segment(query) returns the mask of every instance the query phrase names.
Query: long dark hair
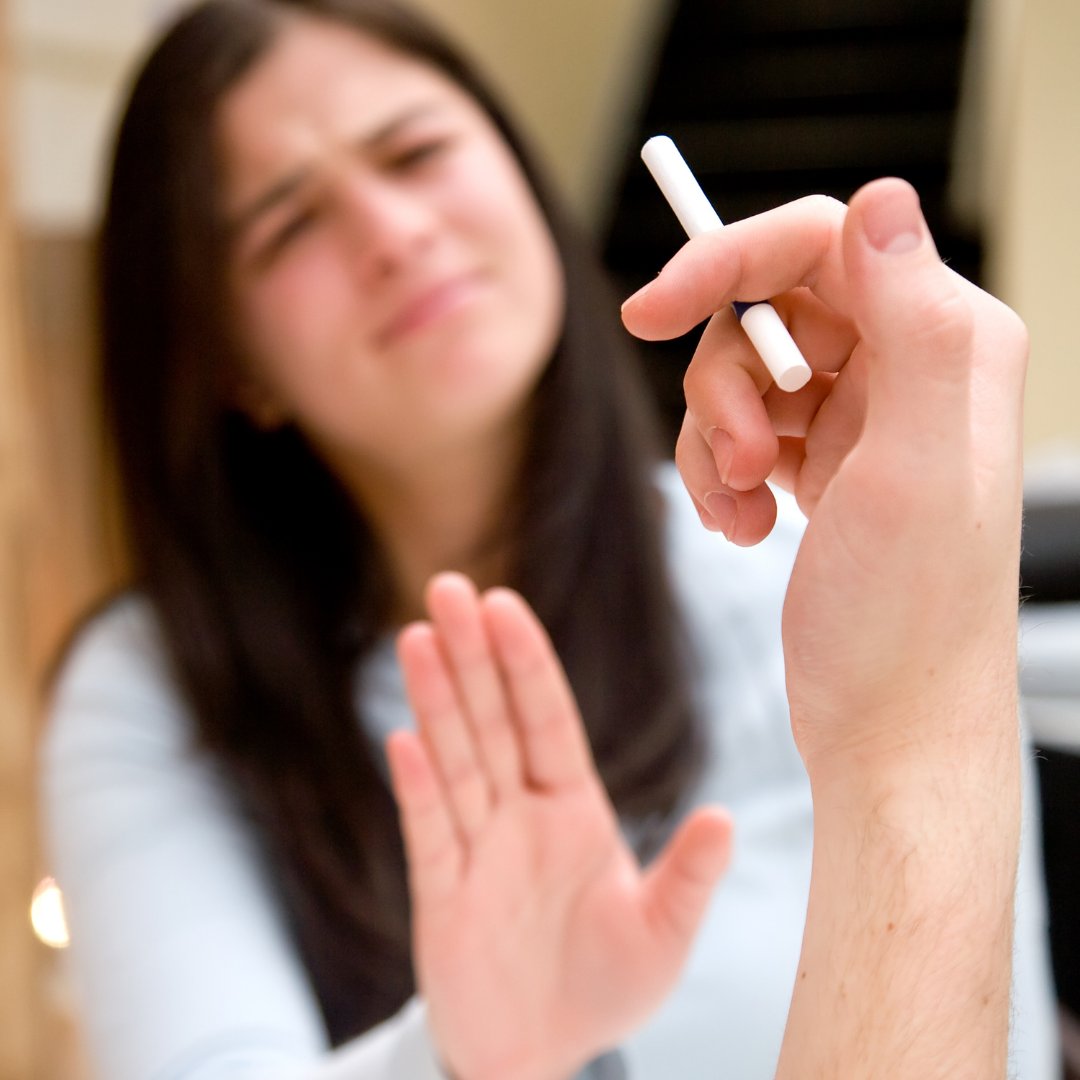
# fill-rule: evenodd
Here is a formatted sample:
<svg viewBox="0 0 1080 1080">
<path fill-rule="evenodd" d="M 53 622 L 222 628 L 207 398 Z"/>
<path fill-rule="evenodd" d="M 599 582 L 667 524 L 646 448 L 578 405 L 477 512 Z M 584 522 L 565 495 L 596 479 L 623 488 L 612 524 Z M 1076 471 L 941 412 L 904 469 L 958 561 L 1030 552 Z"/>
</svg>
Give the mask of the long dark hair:
<svg viewBox="0 0 1080 1080">
<path fill-rule="evenodd" d="M 290 15 L 304 14 L 344 23 L 434 65 L 467 90 L 487 111 L 523 164 L 561 251 L 568 306 L 560 342 L 535 394 L 534 419 L 515 506 L 509 509 L 510 584 L 525 594 L 551 633 L 580 701 L 601 774 L 621 815 L 639 822 L 665 815 L 685 791 L 699 756 L 686 686 L 684 653 L 664 567 L 658 501 L 649 479 L 655 460 L 652 421 L 604 278 L 492 97 L 465 61 L 425 21 L 388 0 L 210 0 L 179 18 L 140 70 L 119 128 L 100 246 L 103 387 L 137 589 L 150 599 L 163 630 L 175 679 L 191 708 L 202 744 L 225 763 L 242 810 L 255 824 L 336 1043 L 392 1014 L 413 991 L 406 881 L 395 807 L 355 704 L 359 664 L 386 632 L 393 595 L 384 557 L 362 513 L 294 428 L 261 431 L 231 404 L 225 376 L 231 362 L 213 120 L 221 98 L 271 47 Z"/>
</svg>

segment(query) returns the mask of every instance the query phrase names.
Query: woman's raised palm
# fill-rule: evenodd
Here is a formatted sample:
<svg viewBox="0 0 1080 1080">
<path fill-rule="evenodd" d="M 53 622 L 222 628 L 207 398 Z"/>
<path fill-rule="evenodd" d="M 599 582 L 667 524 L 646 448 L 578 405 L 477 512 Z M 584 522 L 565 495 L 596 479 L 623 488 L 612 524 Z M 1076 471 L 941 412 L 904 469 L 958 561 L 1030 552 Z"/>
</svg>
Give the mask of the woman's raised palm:
<svg viewBox="0 0 1080 1080">
<path fill-rule="evenodd" d="M 432 622 L 413 624 L 401 633 L 398 649 L 420 730 L 392 735 L 388 750 L 409 860 L 415 965 L 437 1051 L 455 1078 L 567 1077 L 641 1023 L 672 988 L 730 849 L 730 821 L 717 809 L 701 809 L 688 818 L 653 866 L 643 871 L 625 841 L 595 768 L 572 695 L 546 635 L 520 597 L 501 588 L 479 596 L 466 578 L 448 573 L 434 579 L 426 595 Z"/>
</svg>

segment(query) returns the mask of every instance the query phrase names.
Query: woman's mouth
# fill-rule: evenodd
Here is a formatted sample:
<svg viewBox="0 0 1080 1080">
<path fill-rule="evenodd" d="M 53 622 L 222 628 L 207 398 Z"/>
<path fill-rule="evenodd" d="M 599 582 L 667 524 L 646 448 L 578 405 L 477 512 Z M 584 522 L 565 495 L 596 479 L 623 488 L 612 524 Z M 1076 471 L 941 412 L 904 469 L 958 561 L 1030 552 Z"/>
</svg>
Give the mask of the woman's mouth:
<svg viewBox="0 0 1080 1080">
<path fill-rule="evenodd" d="M 478 273 L 468 273 L 445 279 L 417 290 L 405 299 L 377 335 L 380 345 L 388 345 L 422 332 L 438 324 L 445 318 L 471 305 L 482 290 L 482 282 Z"/>
</svg>

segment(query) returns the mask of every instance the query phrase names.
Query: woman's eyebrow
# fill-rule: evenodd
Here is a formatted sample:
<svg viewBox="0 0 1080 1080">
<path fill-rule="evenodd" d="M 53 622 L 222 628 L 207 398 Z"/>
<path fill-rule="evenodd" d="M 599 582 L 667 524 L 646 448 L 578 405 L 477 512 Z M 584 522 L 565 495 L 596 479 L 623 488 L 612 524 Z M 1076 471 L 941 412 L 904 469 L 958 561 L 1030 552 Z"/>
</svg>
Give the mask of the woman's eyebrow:
<svg viewBox="0 0 1080 1080">
<path fill-rule="evenodd" d="M 256 197 L 230 220 L 228 227 L 229 234 L 234 237 L 246 231 L 255 220 L 290 198 L 302 187 L 310 172 L 308 168 L 302 167 L 273 182 L 269 188 Z M 391 140 L 412 123 L 438 111 L 438 103 L 422 103 L 411 107 L 394 116 L 374 130 L 361 136 L 353 144 L 362 149 L 374 149 Z"/>
<path fill-rule="evenodd" d="M 373 148 L 392 139 L 411 124 L 429 115 L 438 113 L 441 109 L 438 102 L 421 102 L 403 110 L 372 131 L 360 137 L 357 141 L 357 145 L 364 148 Z"/>
<path fill-rule="evenodd" d="M 301 188 L 310 173 L 306 167 L 290 173 L 276 181 L 265 191 L 254 199 L 228 222 L 227 229 L 229 235 L 235 238 L 243 233 L 252 225 L 254 221 L 290 198 Z"/>
</svg>

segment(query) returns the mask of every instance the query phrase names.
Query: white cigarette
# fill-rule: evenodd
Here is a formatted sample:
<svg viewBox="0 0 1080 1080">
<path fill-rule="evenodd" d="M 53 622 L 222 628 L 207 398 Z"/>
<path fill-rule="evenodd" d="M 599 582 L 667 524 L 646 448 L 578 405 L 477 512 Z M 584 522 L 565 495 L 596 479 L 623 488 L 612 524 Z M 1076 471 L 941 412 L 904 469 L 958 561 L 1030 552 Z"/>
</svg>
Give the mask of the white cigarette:
<svg viewBox="0 0 1080 1080">
<path fill-rule="evenodd" d="M 641 157 L 690 238 L 722 228 L 723 224 L 672 140 L 667 136 L 655 136 L 647 141 L 641 150 Z M 782 320 L 768 301 L 751 302 L 735 301 L 732 306 L 741 324 L 776 383 L 783 390 L 791 392 L 803 387 L 811 377 L 811 370 Z"/>
</svg>

